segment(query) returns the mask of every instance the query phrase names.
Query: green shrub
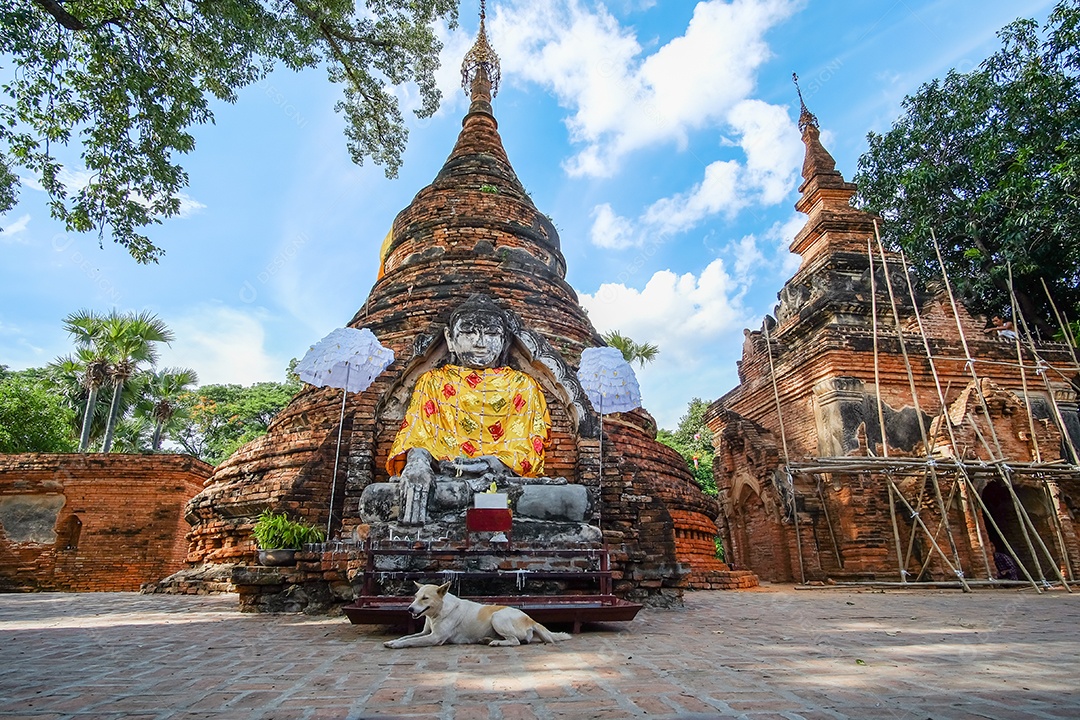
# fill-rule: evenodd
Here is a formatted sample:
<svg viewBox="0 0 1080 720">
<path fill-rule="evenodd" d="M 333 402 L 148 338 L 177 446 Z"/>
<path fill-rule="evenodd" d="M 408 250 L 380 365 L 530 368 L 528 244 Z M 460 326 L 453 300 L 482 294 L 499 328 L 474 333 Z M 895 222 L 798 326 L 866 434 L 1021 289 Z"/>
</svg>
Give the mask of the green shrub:
<svg viewBox="0 0 1080 720">
<path fill-rule="evenodd" d="M 304 544 L 322 542 L 326 536 L 322 529 L 311 524 L 290 520 L 286 512 L 274 513 L 269 510 L 264 510 L 251 530 L 259 548 L 264 550 L 277 549 L 301 549 Z"/>
</svg>

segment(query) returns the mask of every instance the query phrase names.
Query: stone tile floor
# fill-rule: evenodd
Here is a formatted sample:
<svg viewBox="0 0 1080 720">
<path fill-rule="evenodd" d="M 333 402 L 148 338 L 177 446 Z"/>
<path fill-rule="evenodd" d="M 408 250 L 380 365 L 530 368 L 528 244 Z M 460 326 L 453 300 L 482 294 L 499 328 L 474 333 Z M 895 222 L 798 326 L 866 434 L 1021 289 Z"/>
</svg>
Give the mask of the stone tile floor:
<svg viewBox="0 0 1080 720">
<path fill-rule="evenodd" d="M 62 720 L 243 718 L 287 720 L 293 718 L 546 720 L 556 718 L 735 718 L 805 720 L 884 718 L 897 720 L 1080 718 L 1080 591 L 981 590 L 967 596 L 957 591 L 764 588 L 753 591 L 689 593 L 684 610 L 643 610 L 633 622 L 595 626 L 565 643 L 507 648 L 468 646 L 390 650 L 380 644 L 394 633 L 385 628 L 350 625 L 346 618 L 239 614 L 235 596 L 190 597 L 125 593 L 0 595 L 0 719 Z"/>
</svg>

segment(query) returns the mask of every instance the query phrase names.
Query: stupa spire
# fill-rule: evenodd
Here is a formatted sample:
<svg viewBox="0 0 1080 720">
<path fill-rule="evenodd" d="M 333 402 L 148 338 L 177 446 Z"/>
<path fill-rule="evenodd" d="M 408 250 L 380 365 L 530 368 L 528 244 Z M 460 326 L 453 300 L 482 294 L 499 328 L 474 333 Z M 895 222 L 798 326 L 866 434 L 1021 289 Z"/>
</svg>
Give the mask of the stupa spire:
<svg viewBox="0 0 1080 720">
<path fill-rule="evenodd" d="M 473 46 L 466 54 L 462 63 L 462 86 L 473 102 L 490 102 L 497 94 L 500 81 L 500 64 L 498 55 L 491 46 L 487 38 L 485 22 L 486 16 L 485 0 L 480 1 L 480 20 L 477 38 Z"/>
<path fill-rule="evenodd" d="M 798 124 L 806 150 L 802 174 L 803 179 L 808 183 L 813 177 L 832 176 L 827 182 L 844 182 L 836 168 L 836 161 L 820 142 L 820 132 L 816 116 L 807 108 L 799 86 L 797 73 L 793 73 L 792 78 L 797 90 L 800 102 L 800 115 Z"/>
<path fill-rule="evenodd" d="M 797 73 L 792 72 L 792 79 L 797 91 L 800 102 L 800 115 L 798 125 L 800 132 L 804 132 L 808 126 L 813 125 L 816 129 L 818 126 L 818 121 L 815 115 L 809 111 L 804 101 L 798 81 Z"/>
<path fill-rule="evenodd" d="M 800 102 L 799 127 L 805 147 L 805 156 L 802 171 L 803 182 L 799 189 L 800 197 L 795 206 L 796 210 L 808 215 L 807 223 L 794 238 L 790 246 L 791 251 L 802 256 L 802 266 L 807 267 L 813 259 L 832 252 L 843 251 L 865 253 L 866 237 L 873 232 L 873 217 L 851 206 L 850 202 L 857 189 L 855 185 L 847 182 L 836 168 L 836 161 L 821 143 L 817 117 L 806 107 L 796 73 L 792 73 L 792 78 L 797 90 Z"/>
</svg>

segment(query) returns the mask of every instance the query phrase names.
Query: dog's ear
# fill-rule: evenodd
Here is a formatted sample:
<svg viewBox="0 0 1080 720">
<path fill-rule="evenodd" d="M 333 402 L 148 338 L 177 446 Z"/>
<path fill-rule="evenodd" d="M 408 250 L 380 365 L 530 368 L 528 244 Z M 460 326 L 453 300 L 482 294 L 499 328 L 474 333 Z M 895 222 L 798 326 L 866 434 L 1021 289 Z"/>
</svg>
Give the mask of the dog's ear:
<svg viewBox="0 0 1080 720">
<path fill-rule="evenodd" d="M 414 585 L 415 585 L 417 589 L 419 589 L 423 587 L 423 584 L 419 583 L 414 580 Z"/>
<path fill-rule="evenodd" d="M 438 587 L 438 594 L 441 596 L 445 596 L 449 589 L 451 584 L 449 581 Z"/>
</svg>

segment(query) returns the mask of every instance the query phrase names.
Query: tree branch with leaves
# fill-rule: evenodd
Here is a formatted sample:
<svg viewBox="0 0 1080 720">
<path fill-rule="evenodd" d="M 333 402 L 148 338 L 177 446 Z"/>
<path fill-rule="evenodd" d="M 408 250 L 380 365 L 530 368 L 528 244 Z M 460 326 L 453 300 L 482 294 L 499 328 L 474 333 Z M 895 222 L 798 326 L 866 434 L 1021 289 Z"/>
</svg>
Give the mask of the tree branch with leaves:
<svg viewBox="0 0 1080 720">
<path fill-rule="evenodd" d="M 324 65 L 332 82 L 342 84 L 344 98 L 336 108 L 345 115 L 347 147 L 357 165 L 369 159 L 384 166 L 388 178 L 396 176 L 408 134 L 392 86 L 414 83 L 422 100 L 416 116 L 427 117 L 436 111 L 441 97 L 434 80 L 441 45 L 432 26 L 439 20 L 456 25 L 457 3 L 452 0 L 373 0 L 365 4 L 336 0 L 315 3 L 302 0 L 159 0 L 147 4 L 117 0 L 32 0 L 0 2 L 0 54 L 14 66 L 0 109 L 0 214 L 18 202 L 19 168 L 32 175 L 48 195 L 52 214 L 72 232 L 97 232 L 100 244 L 107 236 L 124 247 L 139 263 L 156 262 L 164 252 L 143 230 L 181 212 L 181 193 L 189 177 L 176 158 L 196 148 L 190 127 L 214 121 L 210 100 L 236 101 L 238 90 L 264 78 L 279 64 L 295 71 Z M 78 161 L 72 161 L 68 146 L 78 147 Z"/>
</svg>

